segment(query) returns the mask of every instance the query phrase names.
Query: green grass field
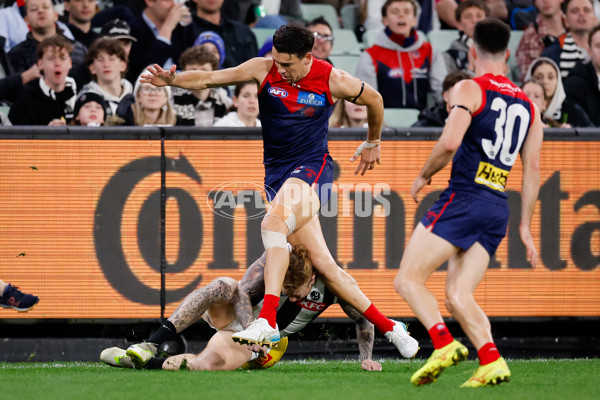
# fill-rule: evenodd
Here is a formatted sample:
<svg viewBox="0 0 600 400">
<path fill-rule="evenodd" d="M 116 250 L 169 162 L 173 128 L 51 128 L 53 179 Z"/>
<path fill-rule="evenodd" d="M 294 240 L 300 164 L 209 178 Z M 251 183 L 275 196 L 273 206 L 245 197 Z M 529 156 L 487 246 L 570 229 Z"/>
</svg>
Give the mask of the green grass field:
<svg viewBox="0 0 600 400">
<path fill-rule="evenodd" d="M 383 360 L 383 372 L 364 372 L 356 361 L 283 361 L 269 370 L 213 372 L 127 370 L 109 367 L 99 363 L 0 363 L 0 397 L 13 400 L 36 399 L 230 399 L 249 400 L 253 399 L 312 400 L 353 399 L 368 400 L 391 399 L 501 399 L 505 400 L 528 399 L 600 399 L 600 359 L 579 359 L 575 360 L 508 360 L 512 375 L 511 382 L 494 387 L 474 389 L 460 389 L 460 384 L 467 379 L 477 365 L 475 361 L 468 361 L 447 369 L 436 383 L 421 388 L 413 387 L 409 382 L 409 378 L 422 362 Z"/>
</svg>

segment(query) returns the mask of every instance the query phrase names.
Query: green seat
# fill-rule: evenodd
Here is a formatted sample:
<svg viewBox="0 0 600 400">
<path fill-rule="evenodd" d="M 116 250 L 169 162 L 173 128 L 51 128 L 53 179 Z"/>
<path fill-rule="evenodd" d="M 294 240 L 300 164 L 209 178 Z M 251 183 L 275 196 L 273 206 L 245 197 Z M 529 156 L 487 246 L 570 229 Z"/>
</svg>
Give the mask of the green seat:
<svg viewBox="0 0 600 400">
<path fill-rule="evenodd" d="M 358 23 L 358 6 L 355 4 L 346 4 L 341 8 L 340 13 L 342 21 L 342 28 L 347 29 L 354 31 Z"/>
<path fill-rule="evenodd" d="M 434 50 L 441 54 L 442 53 L 449 49 L 451 44 L 454 40 L 458 39 L 459 35 L 458 30 L 438 30 L 434 31 L 431 31 L 427 34 L 428 40 L 431 44 Z"/>
<path fill-rule="evenodd" d="M 409 127 L 417 121 L 419 116 L 420 110 L 416 109 L 402 108 L 384 108 L 384 122 L 386 126 L 393 127 Z"/>
<path fill-rule="evenodd" d="M 4 114 L 8 115 L 9 111 L 10 111 L 10 107 L 8 106 L 0 106 L 0 112 L 4 113 Z"/>
<path fill-rule="evenodd" d="M 329 23 L 332 29 L 340 29 L 340 26 L 336 9 L 332 5 L 328 4 L 306 4 L 302 3 L 301 7 L 303 19 L 307 21 L 310 21 L 321 16 Z"/>
<path fill-rule="evenodd" d="M 519 84 L 520 73 L 519 69 L 517 65 L 516 56 L 516 51 L 520 41 L 523 35 L 524 31 L 512 30 L 508 45 L 508 49 L 510 50 L 510 56 L 507 62 L 510 69 L 508 76 L 509 78 L 512 77 L 512 80 L 517 84 Z"/>
<path fill-rule="evenodd" d="M 341 69 L 353 75 L 355 74 L 357 65 L 360 57 L 359 55 L 331 55 L 329 58 L 333 64 L 335 68 Z"/>
<path fill-rule="evenodd" d="M 376 38 L 382 30 L 380 29 L 372 29 L 366 31 L 363 36 L 363 48 L 365 49 L 373 46 Z"/>
<path fill-rule="evenodd" d="M 275 31 L 275 29 L 269 28 L 252 28 L 252 31 L 256 37 L 258 48 L 260 49 L 267 39 L 272 37 Z"/>
<path fill-rule="evenodd" d="M 359 55 L 360 53 L 360 46 L 355 34 L 352 30 L 346 29 L 337 29 L 332 31 L 335 38 L 333 46 L 332 55 L 346 55 L 350 54 Z"/>
</svg>

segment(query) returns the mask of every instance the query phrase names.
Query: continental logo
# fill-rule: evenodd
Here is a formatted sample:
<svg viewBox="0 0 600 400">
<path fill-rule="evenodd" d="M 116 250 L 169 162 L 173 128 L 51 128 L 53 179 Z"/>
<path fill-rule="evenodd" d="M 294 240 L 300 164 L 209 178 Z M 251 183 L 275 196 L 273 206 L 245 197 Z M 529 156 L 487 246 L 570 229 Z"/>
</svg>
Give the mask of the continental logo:
<svg viewBox="0 0 600 400">
<path fill-rule="evenodd" d="M 492 189 L 499 191 L 504 192 L 506 185 L 509 171 L 499 168 L 491 164 L 480 161 L 477 173 L 475 178 L 475 182 L 479 184 L 484 185 Z"/>
</svg>

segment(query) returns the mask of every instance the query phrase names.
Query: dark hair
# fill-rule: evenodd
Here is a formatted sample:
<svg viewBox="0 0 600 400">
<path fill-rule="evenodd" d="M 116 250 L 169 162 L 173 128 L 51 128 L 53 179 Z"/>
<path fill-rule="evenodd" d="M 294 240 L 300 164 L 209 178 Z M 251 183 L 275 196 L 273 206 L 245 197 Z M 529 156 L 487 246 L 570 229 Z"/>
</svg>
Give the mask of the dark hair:
<svg viewBox="0 0 600 400">
<path fill-rule="evenodd" d="M 302 245 L 295 245 L 289 255 L 289 266 L 286 272 L 283 284 L 283 287 L 290 289 L 294 289 L 305 284 L 305 283 L 309 282 L 313 274 L 313 268 L 307 248 Z"/>
<path fill-rule="evenodd" d="M 480 9 L 480 10 L 484 11 L 486 17 L 490 17 L 490 10 L 488 6 L 481 0 L 465 0 L 460 2 L 455 10 L 455 19 L 460 22 L 462 14 L 466 9 L 475 7 Z"/>
<path fill-rule="evenodd" d="M 322 16 L 320 16 L 306 23 L 306 27 L 308 28 L 312 27 L 316 25 L 323 25 L 327 26 L 333 33 L 333 29 L 326 19 Z"/>
<path fill-rule="evenodd" d="M 251 82 L 247 82 L 241 83 L 236 85 L 234 89 L 234 96 L 238 98 L 243 88 L 248 85 L 253 84 L 255 85 L 255 82 L 249 81 Z"/>
<path fill-rule="evenodd" d="M 472 77 L 470 74 L 463 70 L 455 70 L 447 75 L 444 80 L 442 84 L 442 92 L 445 92 L 453 87 L 457 83 L 462 80 L 471 79 Z"/>
<path fill-rule="evenodd" d="M 277 52 L 295 55 L 300 58 L 304 57 L 308 53 L 312 50 L 314 43 L 314 37 L 312 32 L 306 28 L 298 25 L 288 24 L 280 27 L 276 30 L 273 36 L 273 45 Z"/>
<path fill-rule="evenodd" d="M 568 6 L 571 1 L 572 0 L 564 0 L 561 4 L 561 9 L 562 11 L 565 15 L 566 17 L 567 11 Z M 593 0 L 588 0 L 592 6 L 592 11 L 594 8 Z"/>
<path fill-rule="evenodd" d="M 473 39 L 478 49 L 486 53 L 493 55 L 506 51 L 510 37 L 510 29 L 508 25 L 496 18 L 486 18 L 476 24 L 473 36 Z"/>
<path fill-rule="evenodd" d="M 37 60 L 42 59 L 46 48 L 57 48 L 62 51 L 64 49 L 68 51 L 69 57 L 73 50 L 73 45 L 68 39 L 61 35 L 55 35 L 45 39 L 37 45 L 36 50 Z"/>
<path fill-rule="evenodd" d="M 99 55 L 102 51 L 109 55 L 116 55 L 119 59 L 127 64 L 128 62 L 127 56 L 124 49 L 117 39 L 107 38 L 109 37 L 104 37 L 96 40 L 90 47 L 87 53 L 85 61 L 85 65 L 89 68 L 89 67 Z M 125 71 L 120 74 L 124 77 Z"/>
<path fill-rule="evenodd" d="M 594 34 L 596 34 L 599 30 L 600 32 L 600 24 L 597 24 L 597 25 L 593 27 L 589 34 L 588 39 L 588 45 L 591 47 L 592 38 Z"/>
<path fill-rule="evenodd" d="M 382 17 L 386 17 L 387 15 L 387 9 L 392 3 L 399 2 L 407 2 L 412 4 L 413 6 L 414 14 L 416 17 L 417 13 L 417 12 L 420 7 L 416 1 L 417 0 L 387 0 L 383 5 L 381 11 Z"/>
<path fill-rule="evenodd" d="M 217 70 L 219 66 L 219 61 L 215 55 L 207 47 L 200 45 L 196 45 L 186 49 L 181 55 L 179 61 L 179 67 L 183 70 L 185 70 L 186 66 L 193 64 L 203 65 L 209 63 L 212 67 L 213 70 Z"/>
</svg>

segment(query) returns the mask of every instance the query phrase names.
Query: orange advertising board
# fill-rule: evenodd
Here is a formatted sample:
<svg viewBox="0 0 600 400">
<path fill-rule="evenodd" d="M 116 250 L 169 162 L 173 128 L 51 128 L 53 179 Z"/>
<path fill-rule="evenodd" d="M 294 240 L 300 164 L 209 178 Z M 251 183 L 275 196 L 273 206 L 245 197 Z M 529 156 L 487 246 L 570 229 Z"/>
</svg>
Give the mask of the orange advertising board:
<svg viewBox="0 0 600 400">
<path fill-rule="evenodd" d="M 165 163 L 161 165 L 161 141 L 155 140 L 3 140 L 0 147 L 0 278 L 42 298 L 37 307 L 25 315 L 0 309 L 0 318 L 159 318 L 161 314 L 161 216 L 164 211 L 165 316 L 170 314 L 187 293 L 221 275 L 241 278 L 248 264 L 262 253 L 259 225 L 264 208 L 262 142 L 255 140 L 164 140 Z M 544 142 L 541 164 L 541 190 L 533 221 L 533 234 L 542 260 L 534 269 L 526 262 L 518 234 L 520 166 L 516 163 L 506 185 L 512 214 L 508 232 L 475 296 L 489 316 L 600 316 L 600 149 L 600 142 Z M 393 288 L 393 281 L 404 247 L 416 222 L 447 184 L 449 167 L 439 173 L 425 190 L 423 202 L 417 206 L 408 195 L 412 181 L 424 163 L 434 143 L 430 141 L 388 141 L 383 145 L 382 164 L 362 177 L 353 175 L 355 165 L 347 161 L 359 143 L 351 141 L 330 141 L 330 150 L 337 166 L 332 202 L 323 210 L 322 226 L 335 259 L 355 277 L 366 294 L 388 316 L 410 317 L 414 315 Z M 434 273 L 428 284 L 439 299 L 444 316 L 443 293 L 444 269 Z M 337 306 L 324 313 L 323 317 L 343 317 Z M 166 185 L 161 192 L 161 175 Z"/>
</svg>

